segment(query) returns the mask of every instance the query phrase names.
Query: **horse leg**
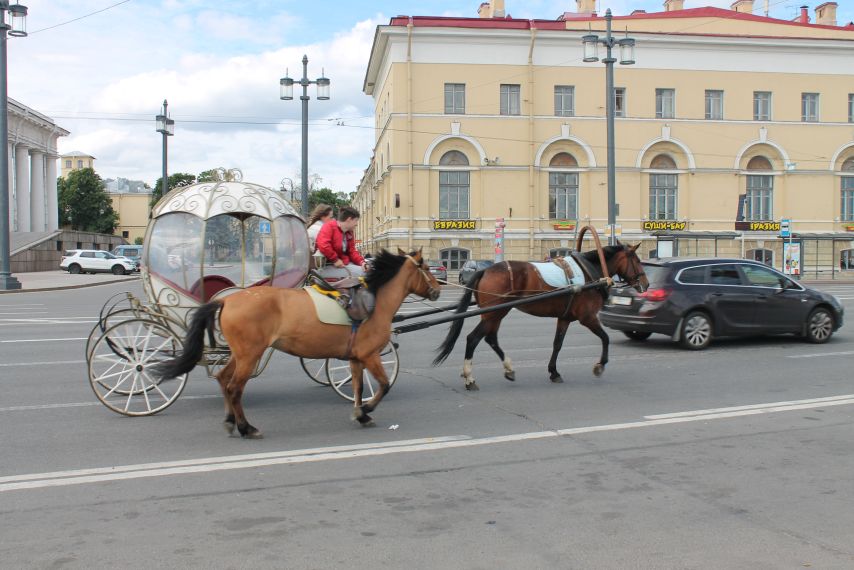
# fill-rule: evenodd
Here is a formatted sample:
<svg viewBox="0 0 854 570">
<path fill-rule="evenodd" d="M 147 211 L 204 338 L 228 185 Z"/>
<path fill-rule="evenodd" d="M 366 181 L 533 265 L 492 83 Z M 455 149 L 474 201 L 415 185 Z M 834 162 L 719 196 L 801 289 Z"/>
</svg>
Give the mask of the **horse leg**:
<svg viewBox="0 0 854 570">
<path fill-rule="evenodd" d="M 472 360 L 475 349 L 485 335 L 484 331 L 485 327 L 485 317 L 481 317 L 483 318 L 467 337 L 467 341 L 462 376 L 465 382 L 465 389 L 471 391 L 477 391 L 479 388 L 472 374 Z"/>
<path fill-rule="evenodd" d="M 252 439 L 259 439 L 263 437 L 262 433 L 248 422 L 242 406 L 242 397 L 245 386 L 254 371 L 257 364 L 263 354 L 263 349 L 261 352 L 251 353 L 242 358 L 238 359 L 233 354 L 232 358 L 237 360 L 234 372 L 226 387 L 227 394 L 234 414 L 237 428 L 242 437 Z"/>
<path fill-rule="evenodd" d="M 580 321 L 583 325 L 600 338 L 602 345 L 602 349 L 599 362 L 593 366 L 593 372 L 596 377 L 600 377 L 604 371 L 605 366 L 608 362 L 609 346 L 609 337 L 602 327 L 597 316 L 594 314 Z"/>
<path fill-rule="evenodd" d="M 557 370 L 556 365 L 557 359 L 563 343 L 567 329 L 571 322 L 568 320 L 558 319 L 556 327 L 555 336 L 553 342 L 553 351 L 548 364 L 549 377 L 552 383 L 562 383 L 563 379 Z"/>
<path fill-rule="evenodd" d="M 363 378 L 364 366 L 362 362 L 353 358 L 350 362 L 351 378 L 354 396 L 354 408 L 351 416 L 353 420 L 357 421 L 364 427 L 370 427 L 374 425 L 372 418 L 367 413 L 367 406 L 363 404 L 362 395 L 363 397 Z"/>
<path fill-rule="evenodd" d="M 232 435 L 235 427 L 235 418 L 228 393 L 227 386 L 233 375 L 235 366 L 235 362 L 234 358 L 229 358 L 226 366 L 219 370 L 215 376 L 220 386 L 223 395 L 226 418 L 223 423 L 225 430 Z"/>
<path fill-rule="evenodd" d="M 388 392 L 390 388 L 390 386 L 386 372 L 382 364 L 381 356 L 377 353 L 372 355 L 360 364 L 364 370 L 365 367 L 377 381 L 379 385 L 379 389 L 374 395 L 369 402 L 363 404 L 357 408 L 361 413 L 361 418 L 356 418 L 363 426 L 374 425 L 372 418 L 367 413 L 373 411 Z"/>
<path fill-rule="evenodd" d="M 500 320 L 494 322 L 496 323 L 493 329 L 488 332 L 485 336 L 485 340 L 490 347 L 495 351 L 502 363 L 504 370 L 504 377 L 510 381 L 515 381 L 515 371 L 512 366 L 512 362 L 510 358 L 505 356 L 504 352 L 498 344 L 497 329 L 500 324 Z"/>
</svg>

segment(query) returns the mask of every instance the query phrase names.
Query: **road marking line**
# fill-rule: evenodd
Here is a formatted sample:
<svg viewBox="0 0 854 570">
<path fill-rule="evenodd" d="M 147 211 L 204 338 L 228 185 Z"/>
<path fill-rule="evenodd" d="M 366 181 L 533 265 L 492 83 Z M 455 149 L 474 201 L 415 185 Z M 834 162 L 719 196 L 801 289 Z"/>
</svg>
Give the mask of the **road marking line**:
<svg viewBox="0 0 854 570">
<path fill-rule="evenodd" d="M 48 314 L 49 311 L 27 311 L 25 312 L 0 312 L 0 315 L 22 315 L 43 314 Z"/>
<path fill-rule="evenodd" d="M 34 362 L 8 363 L 0 363 L 0 367 L 32 366 L 60 365 L 75 364 L 79 364 L 88 362 L 85 360 L 69 360 L 65 361 L 56 361 Z"/>
<path fill-rule="evenodd" d="M 786 355 L 787 358 L 813 358 L 827 356 L 835 356 L 850 355 L 854 355 L 854 351 L 842 351 L 838 352 L 818 353 L 804 354 L 790 355 Z"/>
<path fill-rule="evenodd" d="M 0 341 L 0 343 L 12 343 L 35 342 L 45 342 L 64 341 L 68 341 L 87 340 L 88 337 L 70 337 L 66 338 L 62 338 L 40 339 L 26 339 L 4 340 Z"/>
<path fill-rule="evenodd" d="M 740 406 L 708 409 L 644 416 L 644 419 L 651 420 L 679 417 L 714 414 L 724 412 L 757 409 L 772 407 L 777 408 L 787 406 L 828 402 L 854 399 L 854 394 L 801 400 L 776 402 L 771 404 L 756 404 Z"/>
<path fill-rule="evenodd" d="M 25 411 L 82 407 L 97 406 L 101 403 L 97 401 L 85 402 L 37 405 L 15 406 L 0 408 L 0 412 L 21 411 Z M 216 398 L 221 398 L 222 394 L 213 394 L 211 395 L 204 395 L 190 396 L 182 395 L 180 400 L 192 400 Z"/>
<path fill-rule="evenodd" d="M 400 453 L 432 451 L 543 439 L 592 433 L 640 428 L 679 423 L 693 422 L 839 405 L 854 404 L 854 398 L 844 399 L 820 399 L 772 403 L 751 409 L 733 408 L 720 408 L 721 412 L 624 423 L 476 438 L 464 435 L 410 440 L 375 444 L 365 444 L 208 458 L 160 463 L 153 463 L 44 473 L 26 474 L 0 477 L 0 492 L 156 477 L 196 473 L 203 473 L 277 465 L 295 464 L 386 455 Z"/>
</svg>

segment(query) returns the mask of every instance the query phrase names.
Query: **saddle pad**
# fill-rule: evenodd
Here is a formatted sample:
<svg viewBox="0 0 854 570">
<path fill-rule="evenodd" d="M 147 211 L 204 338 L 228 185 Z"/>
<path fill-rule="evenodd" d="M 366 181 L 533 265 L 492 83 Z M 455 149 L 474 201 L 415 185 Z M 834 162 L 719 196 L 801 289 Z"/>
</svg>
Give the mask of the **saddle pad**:
<svg viewBox="0 0 854 570">
<path fill-rule="evenodd" d="M 345 325 L 350 326 L 352 322 L 344 309 L 335 300 L 324 295 L 318 292 L 311 287 L 303 287 L 313 302 L 318 319 L 321 323 L 336 325 Z"/>
<path fill-rule="evenodd" d="M 548 285 L 558 288 L 566 287 L 570 285 L 583 285 L 585 281 L 584 275 L 580 266 L 575 260 L 569 257 L 565 257 L 564 260 L 572 270 L 573 278 L 569 282 L 563 268 L 552 262 L 531 262 L 542 278 Z"/>
</svg>

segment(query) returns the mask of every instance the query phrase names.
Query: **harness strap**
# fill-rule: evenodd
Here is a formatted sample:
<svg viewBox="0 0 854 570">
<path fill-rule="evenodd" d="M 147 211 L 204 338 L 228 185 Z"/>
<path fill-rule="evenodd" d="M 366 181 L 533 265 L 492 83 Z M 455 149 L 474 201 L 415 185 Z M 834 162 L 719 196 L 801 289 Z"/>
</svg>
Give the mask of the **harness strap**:
<svg viewBox="0 0 854 570">
<path fill-rule="evenodd" d="M 563 257 L 557 257 L 552 260 L 554 264 L 561 268 L 563 270 L 568 282 L 571 283 L 574 276 L 572 269 Z"/>
<path fill-rule="evenodd" d="M 513 272 L 508 260 L 505 260 L 504 264 L 505 263 L 509 273 L 510 279 L 510 291 L 508 292 L 512 293 L 514 289 L 514 277 Z"/>
</svg>

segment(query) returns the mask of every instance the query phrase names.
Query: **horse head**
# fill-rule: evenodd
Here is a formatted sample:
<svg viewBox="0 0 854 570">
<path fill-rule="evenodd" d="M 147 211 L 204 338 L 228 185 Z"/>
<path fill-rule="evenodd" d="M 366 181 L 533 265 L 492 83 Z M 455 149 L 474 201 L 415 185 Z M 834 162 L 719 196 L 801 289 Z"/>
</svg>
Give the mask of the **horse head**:
<svg viewBox="0 0 854 570">
<path fill-rule="evenodd" d="M 641 243 L 631 246 L 625 245 L 618 242 L 618 248 L 616 252 L 613 256 L 611 266 L 612 274 L 616 274 L 630 286 L 634 288 L 639 292 L 643 292 L 649 287 L 649 283 L 640 260 L 636 252 Z"/>
<path fill-rule="evenodd" d="M 438 299 L 441 292 L 441 286 L 435 277 L 430 273 L 428 265 L 424 261 L 421 247 L 416 251 L 407 254 L 398 247 L 398 254 L 404 256 L 407 260 L 412 262 L 414 269 L 411 276 L 407 279 L 407 288 L 411 293 L 435 302 Z"/>
</svg>

